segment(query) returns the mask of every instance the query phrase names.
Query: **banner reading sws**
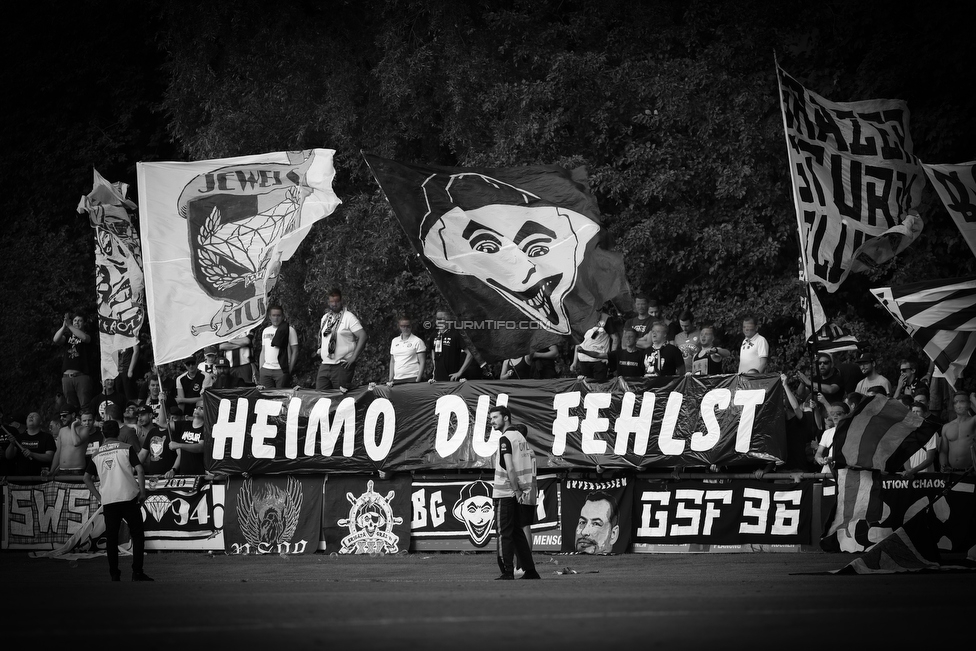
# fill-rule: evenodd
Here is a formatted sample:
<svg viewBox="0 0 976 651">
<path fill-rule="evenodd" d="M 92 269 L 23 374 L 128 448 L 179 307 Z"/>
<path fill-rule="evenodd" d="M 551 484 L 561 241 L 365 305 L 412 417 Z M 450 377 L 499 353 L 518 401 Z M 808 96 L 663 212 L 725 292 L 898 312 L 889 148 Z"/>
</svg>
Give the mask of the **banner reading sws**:
<svg viewBox="0 0 976 651">
<path fill-rule="evenodd" d="M 267 295 L 277 281 L 281 264 L 292 256 L 315 223 L 332 213 L 341 202 L 332 190 L 334 149 L 312 149 L 205 161 L 137 163 L 137 172 L 148 313 L 153 336 L 154 358 L 157 364 L 179 360 L 203 347 L 226 341 L 258 324 L 265 316 Z"/>
<path fill-rule="evenodd" d="M 583 334 L 599 320 L 599 308 L 611 299 L 620 311 L 630 310 L 632 300 L 621 255 L 604 248 L 605 233 L 595 197 L 589 192 L 584 168 L 570 171 L 557 165 L 494 169 L 448 168 L 411 165 L 364 154 L 365 160 L 387 197 L 401 225 L 445 300 L 465 324 L 465 332 L 486 361 L 494 361 L 522 356 L 528 352 L 559 343 L 566 335 L 581 341 Z"/>
<path fill-rule="evenodd" d="M 492 469 L 500 433 L 490 429 L 488 413 L 493 405 L 508 405 L 516 422 L 524 423 L 540 469 L 655 468 L 682 466 L 739 466 L 785 460 L 784 395 L 778 374 L 643 379 L 595 384 L 574 380 L 413 384 L 329 392 L 244 389 L 205 391 L 205 463 L 211 472 L 231 475 L 331 471 L 357 472 Z"/>
</svg>

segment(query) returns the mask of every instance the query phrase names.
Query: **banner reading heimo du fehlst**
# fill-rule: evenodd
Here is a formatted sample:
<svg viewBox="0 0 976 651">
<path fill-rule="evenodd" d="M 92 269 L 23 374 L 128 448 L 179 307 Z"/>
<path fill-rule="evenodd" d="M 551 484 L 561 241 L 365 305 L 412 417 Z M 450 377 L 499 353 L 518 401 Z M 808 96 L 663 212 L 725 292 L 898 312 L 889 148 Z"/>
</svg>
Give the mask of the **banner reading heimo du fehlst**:
<svg viewBox="0 0 976 651">
<path fill-rule="evenodd" d="M 708 465 L 737 466 L 785 459 L 784 400 L 779 375 L 734 375 L 726 376 L 643 379 L 634 383 L 621 380 L 599 385 L 572 380 L 414 384 L 330 392 L 244 389 L 209 391 L 204 396 L 206 428 L 205 454 L 209 471 L 231 475 L 328 471 L 361 472 L 492 468 L 500 434 L 489 426 L 489 409 L 495 405 L 508 405 L 516 422 L 524 423 L 541 469 L 640 468 Z"/>
</svg>

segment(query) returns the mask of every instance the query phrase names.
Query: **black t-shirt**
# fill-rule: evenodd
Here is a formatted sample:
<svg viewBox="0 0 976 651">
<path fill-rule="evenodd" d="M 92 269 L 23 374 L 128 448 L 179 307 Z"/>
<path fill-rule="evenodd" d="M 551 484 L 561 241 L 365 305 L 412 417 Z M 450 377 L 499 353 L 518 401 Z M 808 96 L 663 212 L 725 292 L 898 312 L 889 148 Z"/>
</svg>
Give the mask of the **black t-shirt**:
<svg viewBox="0 0 976 651">
<path fill-rule="evenodd" d="M 56 443 L 50 433 L 42 430 L 35 435 L 14 432 L 16 438 L 20 443 L 22 447 L 34 453 L 42 454 L 56 449 Z M 9 471 L 12 476 L 39 476 L 43 467 L 50 467 L 50 462 L 42 462 L 32 458 L 27 459 L 19 449 L 15 451 L 14 459 L 10 460 Z"/>
<path fill-rule="evenodd" d="M 692 371 L 694 375 L 716 375 L 722 373 L 722 361 L 720 357 L 718 360 L 712 358 L 713 355 L 718 356 L 713 347 L 709 349 L 697 351 L 693 357 L 692 366 Z"/>
<path fill-rule="evenodd" d="M 626 321 L 624 325 L 624 330 L 630 328 L 634 330 L 637 334 L 638 339 L 642 337 L 648 333 L 652 325 L 656 320 L 652 317 L 648 316 L 644 318 L 635 317 Z"/>
<path fill-rule="evenodd" d="M 644 375 L 649 376 L 675 376 L 679 375 L 678 368 L 683 376 L 685 367 L 683 357 L 679 349 L 675 346 L 671 344 L 665 344 L 659 350 L 652 347 L 646 349 L 644 363 L 645 370 Z"/>
<path fill-rule="evenodd" d="M 62 372 L 69 371 L 77 371 L 83 374 L 89 375 L 89 358 L 91 354 L 91 350 L 90 343 L 84 342 L 74 334 L 69 332 L 64 344 L 65 348 L 63 356 Z"/>
<path fill-rule="evenodd" d="M 154 425 L 150 426 L 142 443 L 144 449 L 149 451 L 145 465 L 145 475 L 159 475 L 164 474 L 172 468 L 177 455 L 176 451 L 169 448 L 170 437 L 167 431 Z"/>
<path fill-rule="evenodd" d="M 632 352 L 622 348 L 614 351 L 609 354 L 609 370 L 614 371 L 617 377 L 643 377 L 645 373 L 645 368 L 644 361 L 646 354 L 646 350 L 636 349 Z"/>
<path fill-rule="evenodd" d="M 786 457 L 785 462 L 778 470 L 789 471 L 815 472 L 820 471 L 813 458 L 814 453 L 810 443 L 819 440 L 821 432 L 817 426 L 813 414 L 805 411 L 802 419 L 798 419 L 788 413 L 785 426 L 786 440 Z"/>
<path fill-rule="evenodd" d="M 436 334 L 430 345 L 433 357 L 433 380 L 438 381 L 448 381 L 451 375 L 459 370 L 465 357 L 465 344 L 459 332 L 453 328 L 441 333 Z"/>
<path fill-rule="evenodd" d="M 179 472 L 180 475 L 200 475 L 205 474 L 204 457 L 203 453 L 194 453 L 184 449 L 181 452 L 181 462 Z M 191 444 L 204 442 L 203 424 L 198 427 L 194 427 L 190 421 L 176 423 L 176 433 L 174 438 L 178 442 Z"/>
<path fill-rule="evenodd" d="M 192 379 L 186 374 L 179 376 L 178 381 L 183 390 L 183 398 L 197 398 L 201 396 L 203 383 L 205 377 L 203 373 L 198 371 Z M 185 416 L 191 416 L 195 407 L 194 403 L 185 403 L 180 406 Z"/>
</svg>

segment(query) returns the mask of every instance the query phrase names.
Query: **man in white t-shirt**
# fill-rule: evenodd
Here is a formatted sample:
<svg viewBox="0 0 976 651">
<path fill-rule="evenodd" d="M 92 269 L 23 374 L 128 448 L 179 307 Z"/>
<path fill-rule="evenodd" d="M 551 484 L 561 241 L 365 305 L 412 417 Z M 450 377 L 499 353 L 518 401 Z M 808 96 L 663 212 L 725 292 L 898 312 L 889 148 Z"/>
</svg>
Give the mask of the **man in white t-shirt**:
<svg viewBox="0 0 976 651">
<path fill-rule="evenodd" d="M 320 348 L 321 362 L 316 379 L 316 390 L 338 389 L 345 391 L 352 387 L 352 381 L 355 370 L 355 364 L 366 344 L 367 336 L 363 327 L 356 316 L 344 308 L 341 291 L 333 288 L 328 295 L 328 310 L 321 320 L 319 331 L 321 342 Z"/>
<path fill-rule="evenodd" d="M 863 354 L 855 362 L 860 368 L 863 378 L 856 386 L 855 391 L 863 395 L 867 395 L 868 391 L 871 387 L 879 386 L 884 388 L 887 396 L 891 396 L 892 392 L 892 387 L 890 381 L 885 377 L 877 372 L 875 367 L 876 363 L 875 357 L 870 354 Z"/>
<path fill-rule="evenodd" d="M 401 318 L 398 322 L 400 335 L 392 340 L 390 350 L 390 359 L 388 385 L 422 381 L 426 362 L 426 346 L 423 340 L 412 334 L 412 325 L 409 318 Z"/>
<path fill-rule="evenodd" d="M 764 373 L 766 369 L 770 350 L 767 340 L 758 333 L 758 327 L 756 319 L 752 316 L 745 316 L 742 321 L 742 331 L 744 339 L 740 347 L 740 355 L 738 373 Z"/>
<path fill-rule="evenodd" d="M 298 340 L 297 331 L 285 321 L 283 307 L 273 304 L 268 310 L 269 325 L 261 331 L 261 345 L 259 359 L 259 379 L 258 384 L 268 388 L 282 388 L 290 386 L 293 369 L 297 357 L 298 347 Z"/>
</svg>

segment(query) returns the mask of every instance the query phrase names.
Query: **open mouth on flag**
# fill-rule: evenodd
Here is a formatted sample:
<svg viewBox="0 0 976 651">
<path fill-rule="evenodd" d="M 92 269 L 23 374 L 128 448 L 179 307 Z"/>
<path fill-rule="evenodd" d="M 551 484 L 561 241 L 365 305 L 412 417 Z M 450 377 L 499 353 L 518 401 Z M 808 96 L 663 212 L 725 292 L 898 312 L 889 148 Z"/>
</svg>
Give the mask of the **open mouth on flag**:
<svg viewBox="0 0 976 651">
<path fill-rule="evenodd" d="M 497 290 L 515 299 L 519 303 L 528 307 L 530 315 L 543 317 L 547 324 L 557 327 L 560 325 L 560 319 L 553 305 L 551 298 L 552 291 L 562 279 L 562 273 L 544 278 L 527 290 L 519 291 L 514 291 L 489 278 L 488 282 Z"/>
</svg>

